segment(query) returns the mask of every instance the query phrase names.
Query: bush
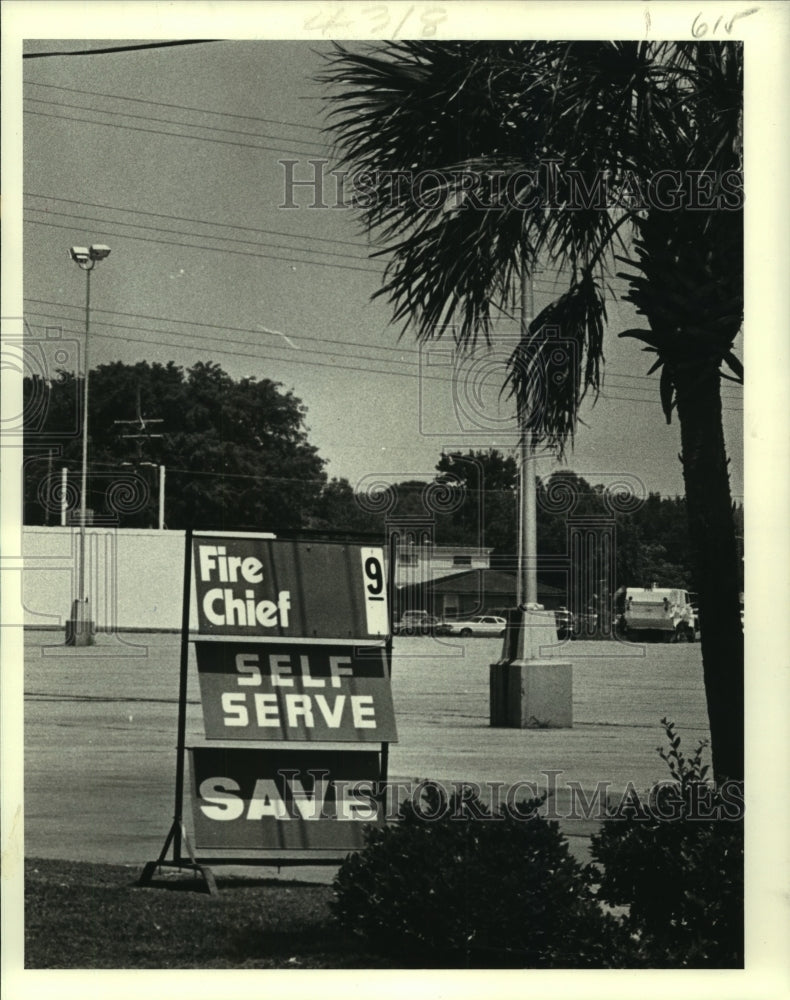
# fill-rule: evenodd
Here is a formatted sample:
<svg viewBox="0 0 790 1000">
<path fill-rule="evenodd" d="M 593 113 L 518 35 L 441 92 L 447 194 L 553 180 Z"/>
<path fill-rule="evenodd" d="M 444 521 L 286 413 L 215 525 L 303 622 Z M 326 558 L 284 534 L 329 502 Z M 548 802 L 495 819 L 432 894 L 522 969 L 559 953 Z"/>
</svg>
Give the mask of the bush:
<svg viewBox="0 0 790 1000">
<path fill-rule="evenodd" d="M 557 824 L 537 815 L 542 799 L 518 803 L 516 809 L 491 814 L 474 795 L 453 795 L 449 800 L 437 786 L 427 783 L 423 799 L 401 803 L 398 824 L 369 830 L 364 850 L 347 858 L 335 879 L 333 911 L 344 927 L 363 936 L 372 947 L 399 955 L 404 963 L 436 966 L 607 967 L 628 945 L 619 922 L 602 911 L 592 891 L 589 874 L 573 859 Z"/>
<path fill-rule="evenodd" d="M 684 756 L 672 722 L 661 719 L 671 748 L 657 751 L 669 767 L 672 780 L 656 787 L 641 801 L 626 800 L 610 812 L 599 833 L 592 836 L 592 856 L 604 869 L 596 873 L 601 898 L 609 904 L 628 906 L 625 924 L 639 946 L 641 964 L 657 967 L 732 968 L 743 967 L 743 786 L 733 783 L 718 789 L 705 782 L 708 768 L 700 763 L 706 741 L 701 741 L 691 759 Z"/>
</svg>

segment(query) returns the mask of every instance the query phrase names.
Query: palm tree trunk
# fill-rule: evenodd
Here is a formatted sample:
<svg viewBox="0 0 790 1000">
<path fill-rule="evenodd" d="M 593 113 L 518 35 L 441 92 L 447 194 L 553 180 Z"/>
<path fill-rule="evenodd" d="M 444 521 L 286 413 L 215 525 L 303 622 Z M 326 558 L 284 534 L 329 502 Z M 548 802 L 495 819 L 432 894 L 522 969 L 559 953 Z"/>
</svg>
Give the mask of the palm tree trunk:
<svg viewBox="0 0 790 1000">
<path fill-rule="evenodd" d="M 744 774 L 744 647 L 739 605 L 739 570 L 734 521 L 730 496 L 728 465 L 723 434 L 719 374 L 709 368 L 701 373 L 697 370 L 674 370 L 682 448 L 682 457 L 691 543 L 695 562 L 699 595 L 703 670 L 711 737 L 713 772 L 717 785 L 728 779 L 742 781 Z"/>
</svg>

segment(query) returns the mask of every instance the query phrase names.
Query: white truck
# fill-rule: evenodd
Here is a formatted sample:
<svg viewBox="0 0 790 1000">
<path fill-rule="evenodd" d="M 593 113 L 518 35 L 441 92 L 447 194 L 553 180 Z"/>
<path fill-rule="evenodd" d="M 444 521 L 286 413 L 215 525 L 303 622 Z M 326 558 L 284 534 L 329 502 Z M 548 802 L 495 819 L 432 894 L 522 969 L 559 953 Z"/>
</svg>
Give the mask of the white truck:
<svg viewBox="0 0 790 1000">
<path fill-rule="evenodd" d="M 654 588 L 627 588 L 619 595 L 618 620 L 621 634 L 629 640 L 640 641 L 652 638 L 669 642 L 692 642 L 696 640 L 695 614 L 686 590 L 675 588 Z"/>
</svg>

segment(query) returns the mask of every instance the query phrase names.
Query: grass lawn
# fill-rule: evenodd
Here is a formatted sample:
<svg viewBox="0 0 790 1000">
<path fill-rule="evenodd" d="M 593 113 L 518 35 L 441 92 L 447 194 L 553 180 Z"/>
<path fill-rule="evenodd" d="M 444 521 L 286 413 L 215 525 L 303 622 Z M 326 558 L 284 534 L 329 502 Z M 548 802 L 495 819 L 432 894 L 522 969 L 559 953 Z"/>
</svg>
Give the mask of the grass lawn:
<svg viewBox="0 0 790 1000">
<path fill-rule="evenodd" d="M 328 910 L 333 889 L 325 885 L 223 877 L 216 871 L 219 896 L 210 897 L 204 890 L 204 883 L 186 871 L 157 875 L 152 887 L 140 888 L 136 884 L 141 868 L 116 865 L 30 859 L 25 864 L 25 967 L 30 969 L 255 968 L 393 968 L 393 961 L 365 952 L 360 943 L 340 930 Z"/>
</svg>

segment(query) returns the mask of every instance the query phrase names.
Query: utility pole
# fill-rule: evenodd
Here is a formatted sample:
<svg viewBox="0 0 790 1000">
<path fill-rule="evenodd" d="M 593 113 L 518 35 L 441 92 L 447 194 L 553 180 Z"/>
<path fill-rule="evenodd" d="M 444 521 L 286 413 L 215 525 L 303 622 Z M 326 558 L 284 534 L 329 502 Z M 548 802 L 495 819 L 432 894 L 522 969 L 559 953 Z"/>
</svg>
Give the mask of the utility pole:
<svg viewBox="0 0 790 1000">
<path fill-rule="evenodd" d="M 163 464 L 156 465 L 154 462 L 142 462 L 142 441 L 164 438 L 162 434 L 151 434 L 147 429 L 149 424 L 163 424 L 163 418 L 143 418 L 141 410 L 141 391 L 138 383 L 137 392 L 137 416 L 135 420 L 115 420 L 114 425 L 131 425 L 140 432 L 120 435 L 125 440 L 135 440 L 137 444 L 137 465 L 158 468 L 158 527 L 161 531 L 164 527 L 165 474 L 166 470 Z"/>
<path fill-rule="evenodd" d="M 53 460 L 53 450 L 51 447 L 48 451 L 47 474 L 47 486 L 45 508 L 45 525 L 49 526 L 50 522 L 51 506 L 53 489 L 52 488 Z"/>
<path fill-rule="evenodd" d="M 60 524 L 65 527 L 67 524 L 68 498 L 67 499 L 68 479 L 68 470 L 65 466 L 61 468 L 61 508 L 60 506 L 61 517 Z"/>
</svg>

